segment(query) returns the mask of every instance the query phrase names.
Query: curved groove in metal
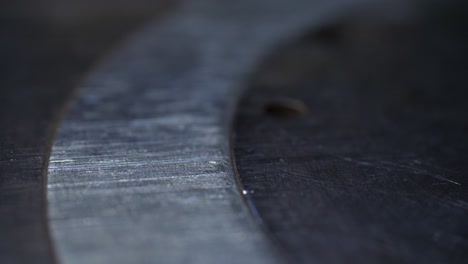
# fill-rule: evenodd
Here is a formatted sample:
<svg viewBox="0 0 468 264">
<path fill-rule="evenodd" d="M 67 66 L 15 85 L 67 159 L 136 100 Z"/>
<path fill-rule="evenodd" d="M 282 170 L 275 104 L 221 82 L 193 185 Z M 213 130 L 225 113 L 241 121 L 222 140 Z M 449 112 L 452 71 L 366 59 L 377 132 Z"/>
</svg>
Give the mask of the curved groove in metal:
<svg viewBox="0 0 468 264">
<path fill-rule="evenodd" d="M 312 1 L 308 0 L 282 1 L 230 1 L 192 1 L 163 23 L 150 25 L 133 41 L 122 47 L 116 54 L 89 77 L 59 129 L 51 154 L 48 176 L 49 223 L 59 260 L 65 263 L 187 263 L 243 262 L 256 263 L 274 263 L 279 261 L 269 243 L 257 227 L 237 190 L 230 161 L 229 130 L 233 111 L 245 77 L 260 59 L 283 39 L 293 36 L 332 17 L 345 7 L 340 1 Z"/>
</svg>

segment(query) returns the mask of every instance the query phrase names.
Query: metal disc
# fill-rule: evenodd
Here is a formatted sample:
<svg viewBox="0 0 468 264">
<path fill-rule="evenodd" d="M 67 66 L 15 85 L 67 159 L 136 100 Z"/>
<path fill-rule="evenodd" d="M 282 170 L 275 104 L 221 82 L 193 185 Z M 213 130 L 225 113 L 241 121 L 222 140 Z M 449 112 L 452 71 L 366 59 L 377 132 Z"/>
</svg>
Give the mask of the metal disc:
<svg viewBox="0 0 468 264">
<path fill-rule="evenodd" d="M 281 260 L 251 217 L 236 186 L 230 159 L 229 134 L 233 111 L 246 76 L 269 50 L 283 40 L 300 33 L 307 27 L 315 26 L 341 12 L 349 4 L 339 1 L 246 1 L 198 1 L 188 3 L 164 22 L 149 26 L 130 42 L 125 45 L 89 77 L 59 129 L 50 158 L 47 188 L 50 227 L 56 251 L 60 261 L 67 263 L 99 262 L 106 263 L 148 263 L 152 262 L 193 263 L 241 262 L 274 263 Z"/>
<path fill-rule="evenodd" d="M 63 104 L 78 79 L 98 56 L 152 13 L 153 1 L 140 0 L 131 4 L 117 3 L 109 10 L 105 0 L 94 4 L 29 6 L 22 11 L 13 3 L 2 4 L 1 44 L 0 137 L 0 262 L 10 263 L 219 263 L 247 263 L 346 262 L 353 260 L 363 262 L 465 262 L 467 242 L 466 139 L 466 54 L 465 50 L 466 4 L 453 7 L 437 1 L 295 0 L 187 1 L 163 21 L 154 21 L 115 50 L 83 82 L 52 139 Z"/>
</svg>

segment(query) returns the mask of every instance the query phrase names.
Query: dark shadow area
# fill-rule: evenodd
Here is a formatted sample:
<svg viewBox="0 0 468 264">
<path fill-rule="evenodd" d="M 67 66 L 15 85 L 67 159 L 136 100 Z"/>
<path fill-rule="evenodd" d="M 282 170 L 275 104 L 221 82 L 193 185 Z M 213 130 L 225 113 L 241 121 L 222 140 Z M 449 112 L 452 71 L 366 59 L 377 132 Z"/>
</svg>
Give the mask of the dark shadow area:
<svg viewBox="0 0 468 264">
<path fill-rule="evenodd" d="M 468 10 L 465 4 L 452 6 L 446 3 L 435 6 L 427 5 L 417 9 L 418 13 L 397 21 L 382 19 L 370 10 L 372 16 L 346 17 L 305 35 L 298 40 L 280 48 L 264 61 L 253 75 L 247 91 L 239 106 L 234 131 L 234 149 L 237 168 L 246 199 L 267 231 L 296 262 L 341 263 L 353 262 L 362 263 L 462 263 L 466 261 L 468 244 L 467 134 L 468 130 L 467 49 L 466 26 Z M 289 104 L 278 103 L 282 100 L 299 99 L 307 110 L 306 114 Z M 284 115 L 293 118 L 275 118 Z"/>
</svg>

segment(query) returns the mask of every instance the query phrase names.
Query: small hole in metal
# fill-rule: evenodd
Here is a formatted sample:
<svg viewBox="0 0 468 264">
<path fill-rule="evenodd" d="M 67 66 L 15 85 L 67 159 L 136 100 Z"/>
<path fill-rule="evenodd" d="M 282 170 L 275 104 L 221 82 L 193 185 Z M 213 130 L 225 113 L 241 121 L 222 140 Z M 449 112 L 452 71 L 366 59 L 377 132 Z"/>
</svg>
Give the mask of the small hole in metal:
<svg viewBox="0 0 468 264">
<path fill-rule="evenodd" d="M 306 108 L 305 106 L 301 101 L 288 99 L 288 100 L 275 101 L 269 102 L 271 103 L 266 104 L 264 109 L 266 114 L 276 117 L 297 117 L 302 115 L 306 112 Z"/>
</svg>

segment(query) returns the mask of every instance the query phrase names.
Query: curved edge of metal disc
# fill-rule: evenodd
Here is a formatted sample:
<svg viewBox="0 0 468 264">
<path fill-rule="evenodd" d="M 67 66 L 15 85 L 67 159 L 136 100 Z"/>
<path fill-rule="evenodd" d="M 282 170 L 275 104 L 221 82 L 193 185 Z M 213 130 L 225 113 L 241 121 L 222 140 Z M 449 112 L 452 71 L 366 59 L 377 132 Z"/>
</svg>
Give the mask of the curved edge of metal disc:
<svg viewBox="0 0 468 264">
<path fill-rule="evenodd" d="M 245 78 L 258 61 L 282 40 L 329 19 L 346 7 L 341 1 L 254 1 L 249 0 L 233 1 L 206 0 L 189 3 L 164 23 L 151 25 L 131 42 L 124 46 L 109 60 L 90 76 L 58 131 L 49 162 L 47 190 L 49 224 L 58 258 L 63 263 L 187 263 L 210 263 L 225 262 L 274 263 L 279 261 L 268 240 L 262 235 L 239 194 L 234 178 L 230 155 L 230 129 L 233 112 Z"/>
</svg>

